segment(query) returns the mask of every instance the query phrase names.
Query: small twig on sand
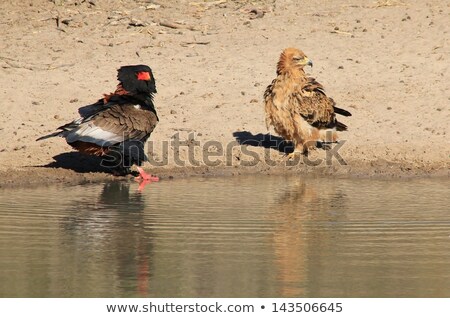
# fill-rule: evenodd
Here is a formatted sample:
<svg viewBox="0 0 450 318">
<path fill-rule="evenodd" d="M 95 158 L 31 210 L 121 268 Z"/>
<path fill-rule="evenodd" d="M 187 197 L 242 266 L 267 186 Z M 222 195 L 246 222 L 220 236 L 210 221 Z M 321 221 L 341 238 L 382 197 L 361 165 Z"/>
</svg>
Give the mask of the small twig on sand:
<svg viewBox="0 0 450 318">
<path fill-rule="evenodd" d="M 333 30 L 333 31 L 330 32 L 333 33 L 346 35 L 348 35 L 352 36 L 353 34 L 349 32 L 341 31 L 337 30 Z"/>
<path fill-rule="evenodd" d="M 181 42 L 181 46 L 182 46 L 186 47 L 184 46 L 195 45 L 206 45 L 210 44 L 210 41 L 194 41 L 192 42 Z"/>
<path fill-rule="evenodd" d="M 189 5 L 196 6 L 201 6 L 210 7 L 216 5 L 222 4 L 227 2 L 227 0 L 216 0 L 218 1 L 204 2 L 190 2 Z"/>
<path fill-rule="evenodd" d="M 60 68 L 69 67 L 73 66 L 77 63 L 66 63 L 68 64 L 53 65 L 55 66 L 51 65 L 50 66 L 49 64 L 47 69 L 42 68 L 45 70 L 52 70 Z"/>
<path fill-rule="evenodd" d="M 0 56 L 0 60 L 4 60 L 4 63 L 8 65 L 11 68 L 20 68 L 30 70 L 32 71 L 37 70 L 52 70 L 60 68 L 69 67 L 75 65 L 75 63 L 64 64 L 56 65 L 49 64 L 49 63 L 37 65 L 26 63 L 20 62 L 8 57 L 6 57 Z M 5 68 L 5 66 L 2 67 Z"/>
<path fill-rule="evenodd" d="M 170 28 L 175 29 L 180 29 L 186 27 L 182 25 L 177 23 L 166 21 L 161 21 L 160 20 L 159 25 Z"/>
<path fill-rule="evenodd" d="M 303 14 L 305 15 L 308 15 L 320 17 L 328 17 L 335 16 L 341 13 L 341 10 L 337 11 L 325 11 L 319 12 L 321 11 L 316 11 L 308 13 Z"/>
<path fill-rule="evenodd" d="M 193 31 L 197 31 L 197 28 L 193 26 L 184 25 L 179 23 L 168 21 L 167 21 L 161 20 L 163 21 L 159 21 L 159 25 L 170 28 L 175 29 L 187 29 Z"/>
<path fill-rule="evenodd" d="M 406 6 L 406 4 L 400 1 L 392 0 L 378 0 L 375 5 L 376 8 L 381 7 L 399 6 Z"/>
</svg>

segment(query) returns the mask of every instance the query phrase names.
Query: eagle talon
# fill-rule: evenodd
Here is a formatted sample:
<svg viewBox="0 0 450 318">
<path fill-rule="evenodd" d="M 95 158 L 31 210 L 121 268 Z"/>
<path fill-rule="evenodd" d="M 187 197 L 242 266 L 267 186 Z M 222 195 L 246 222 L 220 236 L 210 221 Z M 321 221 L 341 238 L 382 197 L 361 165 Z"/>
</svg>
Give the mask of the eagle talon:
<svg viewBox="0 0 450 318">
<path fill-rule="evenodd" d="M 288 154 L 285 154 L 285 156 L 288 161 L 293 160 L 294 160 L 296 156 L 303 155 L 305 155 L 305 153 L 301 151 L 294 151 Z"/>
<path fill-rule="evenodd" d="M 138 167 L 139 176 L 135 177 L 135 181 L 139 182 L 138 192 L 142 192 L 147 184 L 151 183 L 152 182 L 158 182 L 159 180 L 159 178 L 150 174 L 145 173 L 145 171 L 141 168 Z"/>
<path fill-rule="evenodd" d="M 320 148 L 324 150 L 330 150 L 332 147 L 333 142 L 325 141 L 327 142 L 321 141 L 317 141 L 317 148 Z"/>
<path fill-rule="evenodd" d="M 159 181 L 159 177 L 155 176 L 150 175 L 152 174 L 147 174 L 142 168 L 138 167 L 137 166 L 138 173 L 139 171 L 139 176 L 135 178 L 137 179 L 135 180 L 140 180 L 152 182 L 157 182 Z"/>
</svg>

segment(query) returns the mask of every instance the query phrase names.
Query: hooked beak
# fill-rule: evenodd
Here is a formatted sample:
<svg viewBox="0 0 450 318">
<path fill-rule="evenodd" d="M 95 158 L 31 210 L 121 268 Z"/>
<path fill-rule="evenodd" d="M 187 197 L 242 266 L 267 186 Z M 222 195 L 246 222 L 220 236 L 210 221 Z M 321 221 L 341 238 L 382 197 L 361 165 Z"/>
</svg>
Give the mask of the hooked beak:
<svg viewBox="0 0 450 318">
<path fill-rule="evenodd" d="M 311 66 L 311 67 L 313 66 L 313 62 L 309 58 L 305 56 L 306 57 L 304 57 L 297 62 L 297 64 L 301 66 L 302 67 L 306 66 L 307 65 Z"/>
</svg>

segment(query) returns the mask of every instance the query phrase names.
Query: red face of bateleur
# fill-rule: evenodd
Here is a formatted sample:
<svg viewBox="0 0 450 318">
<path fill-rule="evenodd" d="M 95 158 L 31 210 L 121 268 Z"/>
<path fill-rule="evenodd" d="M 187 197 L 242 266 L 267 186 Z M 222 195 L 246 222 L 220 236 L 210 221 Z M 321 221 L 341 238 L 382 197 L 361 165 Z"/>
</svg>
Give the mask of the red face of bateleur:
<svg viewBox="0 0 450 318">
<path fill-rule="evenodd" d="M 140 80 L 148 81 L 152 78 L 151 77 L 149 72 L 138 72 L 137 75 L 137 79 Z"/>
</svg>

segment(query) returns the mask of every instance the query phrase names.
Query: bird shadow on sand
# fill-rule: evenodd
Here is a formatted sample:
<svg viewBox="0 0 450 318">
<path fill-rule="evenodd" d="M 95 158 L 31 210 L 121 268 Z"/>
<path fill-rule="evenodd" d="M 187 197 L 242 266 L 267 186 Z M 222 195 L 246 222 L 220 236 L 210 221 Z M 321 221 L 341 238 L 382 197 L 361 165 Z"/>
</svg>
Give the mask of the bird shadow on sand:
<svg viewBox="0 0 450 318">
<path fill-rule="evenodd" d="M 244 145 L 249 145 L 257 147 L 261 147 L 269 149 L 273 149 L 277 150 L 286 154 L 292 153 L 294 148 L 292 142 L 287 141 L 280 137 L 269 134 L 271 133 L 265 134 L 260 133 L 255 135 L 248 131 L 240 131 L 238 132 L 234 132 L 233 136 L 239 144 Z"/>
<path fill-rule="evenodd" d="M 103 158 L 99 157 L 82 154 L 78 152 L 68 152 L 66 153 L 59 154 L 53 157 L 54 161 L 39 167 L 50 168 L 61 168 L 76 171 L 74 172 L 85 173 L 97 172 L 106 173 L 111 171 L 105 167 L 104 168 L 101 164 Z"/>
</svg>

